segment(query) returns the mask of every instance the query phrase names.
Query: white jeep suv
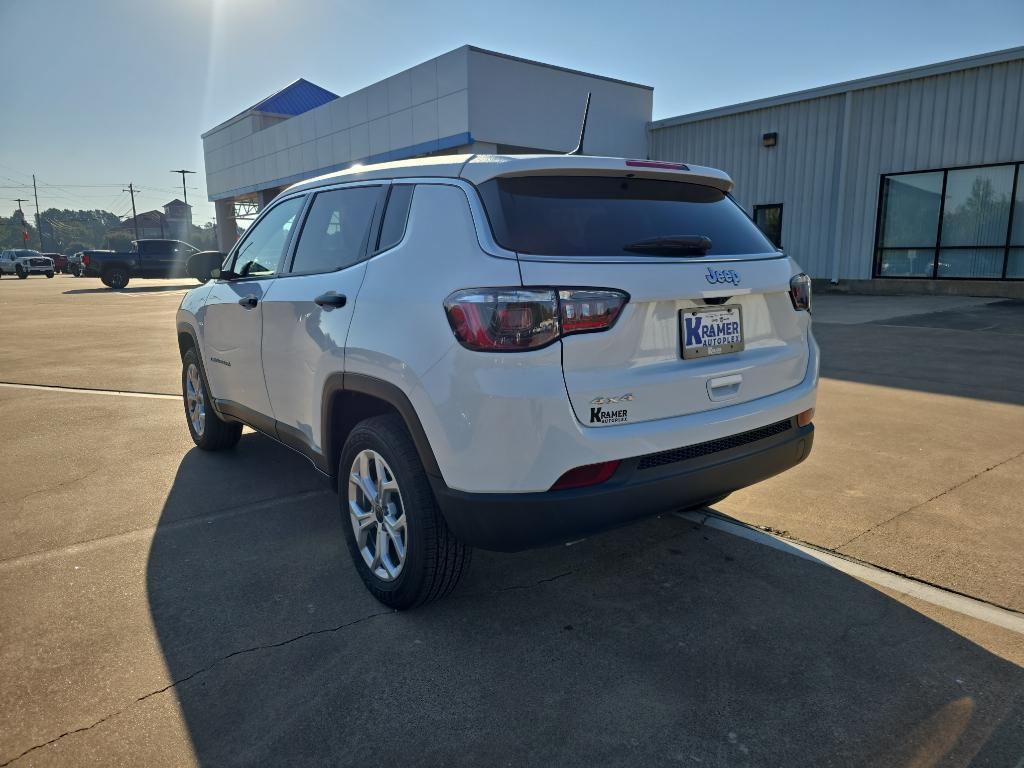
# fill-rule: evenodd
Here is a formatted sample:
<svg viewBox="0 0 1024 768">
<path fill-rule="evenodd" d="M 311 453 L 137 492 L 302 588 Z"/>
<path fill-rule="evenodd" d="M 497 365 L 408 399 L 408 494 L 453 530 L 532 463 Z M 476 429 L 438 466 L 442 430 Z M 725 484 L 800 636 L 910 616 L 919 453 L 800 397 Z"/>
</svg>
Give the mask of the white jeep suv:
<svg viewBox="0 0 1024 768">
<path fill-rule="evenodd" d="M 578 156 L 468 156 L 437 157 L 360 167 L 297 184 L 278 195 L 225 257 L 199 254 L 190 266 L 195 276 L 214 278 L 186 294 L 177 316 L 186 418 L 195 444 L 208 451 L 231 448 L 246 424 L 303 454 L 336 486 L 354 563 L 368 589 L 388 606 L 407 608 L 451 592 L 469 563 L 470 547 L 511 551 L 573 539 L 655 513 L 704 505 L 796 465 L 811 451 L 819 353 L 810 328 L 810 281 L 793 261 L 774 248 L 728 195 L 732 181 L 721 171 L 675 163 Z"/>
</svg>

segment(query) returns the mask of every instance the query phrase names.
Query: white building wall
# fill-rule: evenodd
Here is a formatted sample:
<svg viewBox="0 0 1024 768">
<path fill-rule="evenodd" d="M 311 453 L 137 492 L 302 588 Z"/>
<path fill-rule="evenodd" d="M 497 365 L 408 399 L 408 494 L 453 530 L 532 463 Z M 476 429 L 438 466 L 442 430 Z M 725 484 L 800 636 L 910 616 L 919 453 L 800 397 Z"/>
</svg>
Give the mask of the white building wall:
<svg viewBox="0 0 1024 768">
<path fill-rule="evenodd" d="M 647 151 L 646 125 L 652 113 L 653 88 L 557 68 L 471 48 L 469 57 L 470 129 L 474 139 L 490 143 L 567 153 L 576 147 L 588 91 L 592 95 L 584 148 L 587 154 L 644 158 Z"/>
<path fill-rule="evenodd" d="M 907 79 L 878 85 L 850 88 L 850 115 L 844 190 L 838 186 L 846 96 L 838 87 L 827 95 L 765 106 L 765 102 L 785 101 L 786 97 L 753 103 L 748 110 L 741 107 L 660 121 L 650 127 L 650 157 L 711 166 L 727 171 L 737 184 L 733 195 L 749 213 L 757 203 L 783 203 L 783 247 L 814 277 L 830 277 L 837 257 L 839 279 L 869 279 L 872 275 L 876 219 L 881 176 L 887 173 L 1024 160 L 1024 54 L 1019 52 L 1011 60 Z M 778 131 L 778 146 L 762 148 L 761 135 Z M 841 232 L 835 237 L 838 200 L 845 200 Z"/>
<path fill-rule="evenodd" d="M 498 144 L 554 152 L 567 151 L 576 145 L 587 92 L 594 93 L 585 146 L 587 153 L 646 157 L 646 127 L 651 118 L 652 88 L 564 69 L 465 46 L 287 120 L 267 115 L 249 115 L 214 129 L 203 136 L 208 193 L 212 200 L 242 195 L 340 169 L 356 162 L 376 162 L 445 151 L 492 151 Z"/>
<path fill-rule="evenodd" d="M 295 117 L 288 118 L 262 129 L 261 115 L 248 116 L 203 136 L 208 190 L 211 200 L 286 184 L 346 166 L 355 162 L 391 159 L 387 154 L 415 146 L 418 154 L 430 152 L 448 147 L 466 143 L 462 138 L 469 132 L 467 90 L 468 48 L 460 48 Z"/>
</svg>

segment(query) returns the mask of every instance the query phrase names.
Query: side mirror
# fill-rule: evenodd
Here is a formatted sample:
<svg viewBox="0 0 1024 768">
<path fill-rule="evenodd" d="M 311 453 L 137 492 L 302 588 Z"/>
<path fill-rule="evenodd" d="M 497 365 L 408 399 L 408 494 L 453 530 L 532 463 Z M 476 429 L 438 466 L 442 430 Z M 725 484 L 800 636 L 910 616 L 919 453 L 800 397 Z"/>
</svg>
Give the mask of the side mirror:
<svg viewBox="0 0 1024 768">
<path fill-rule="evenodd" d="M 220 277 L 222 264 L 226 255 L 217 251 L 200 251 L 188 259 L 186 270 L 188 275 L 202 282 Z"/>
</svg>

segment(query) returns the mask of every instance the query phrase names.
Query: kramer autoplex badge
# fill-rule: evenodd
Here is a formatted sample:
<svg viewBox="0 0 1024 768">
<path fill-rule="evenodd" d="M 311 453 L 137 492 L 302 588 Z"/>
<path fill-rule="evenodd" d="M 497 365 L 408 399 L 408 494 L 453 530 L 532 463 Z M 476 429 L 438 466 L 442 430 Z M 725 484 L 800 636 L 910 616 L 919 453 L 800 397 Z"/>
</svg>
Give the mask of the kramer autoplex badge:
<svg viewBox="0 0 1024 768">
<path fill-rule="evenodd" d="M 602 424 L 627 422 L 628 418 L 628 409 L 621 409 L 612 411 L 604 409 L 600 407 L 590 407 L 590 423 L 600 423 Z"/>
</svg>

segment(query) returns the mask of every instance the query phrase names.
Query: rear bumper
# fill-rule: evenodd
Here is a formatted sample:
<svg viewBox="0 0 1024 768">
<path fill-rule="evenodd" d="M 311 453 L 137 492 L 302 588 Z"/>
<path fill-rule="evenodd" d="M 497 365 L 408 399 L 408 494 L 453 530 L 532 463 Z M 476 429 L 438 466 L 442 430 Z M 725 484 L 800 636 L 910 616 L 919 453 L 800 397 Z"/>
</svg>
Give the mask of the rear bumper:
<svg viewBox="0 0 1024 768">
<path fill-rule="evenodd" d="M 469 493 L 451 489 L 433 477 L 435 495 L 452 532 L 465 543 L 484 549 L 510 552 L 572 540 L 651 515 L 681 509 L 708 501 L 776 475 L 800 463 L 809 455 L 813 441 L 813 425 L 797 427 L 794 418 L 781 433 L 728 448 L 729 441 L 740 436 L 712 442 L 725 448 L 677 461 L 672 456 L 656 454 L 624 460 L 612 478 L 600 485 L 581 489 L 515 494 Z"/>
</svg>

